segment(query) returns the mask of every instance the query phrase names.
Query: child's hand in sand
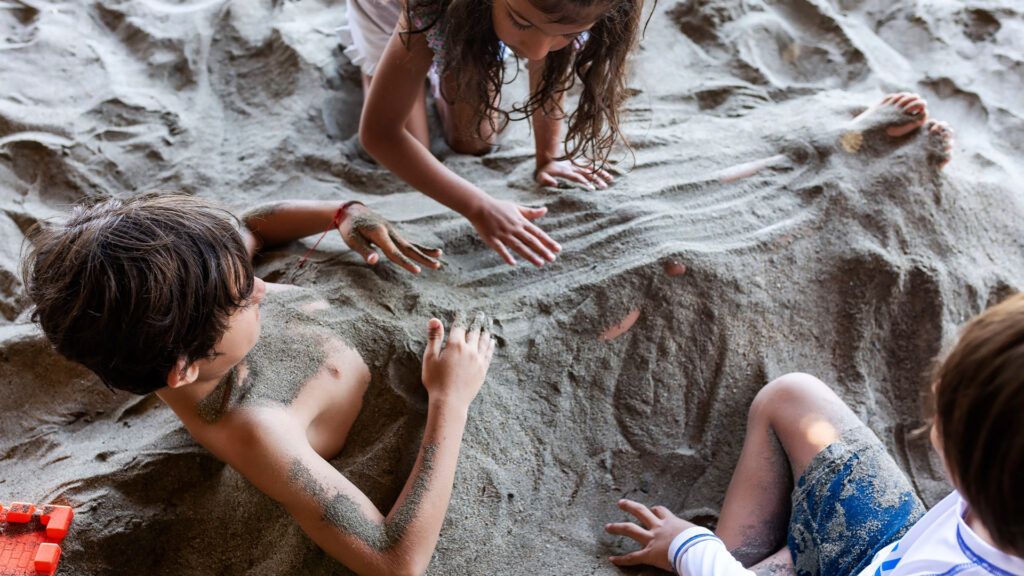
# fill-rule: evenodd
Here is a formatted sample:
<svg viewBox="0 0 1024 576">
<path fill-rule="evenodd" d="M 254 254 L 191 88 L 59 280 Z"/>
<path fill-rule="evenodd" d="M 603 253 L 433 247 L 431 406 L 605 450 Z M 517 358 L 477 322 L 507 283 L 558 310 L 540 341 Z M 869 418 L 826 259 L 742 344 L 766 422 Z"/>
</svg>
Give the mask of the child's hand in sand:
<svg viewBox="0 0 1024 576">
<path fill-rule="evenodd" d="M 606 530 L 609 534 L 628 537 L 638 542 L 644 548 L 633 552 L 608 558 L 612 563 L 618 566 L 651 565 L 670 572 L 674 571 L 668 559 L 668 550 L 674 538 L 679 534 L 695 525 L 677 517 L 665 507 L 661 506 L 648 507 L 642 504 L 623 498 L 618 503 L 619 508 L 637 518 L 641 525 L 630 522 L 613 523 L 605 526 Z"/>
<path fill-rule="evenodd" d="M 560 180 L 578 183 L 592 190 L 596 188 L 606 189 L 615 178 L 604 169 L 592 169 L 576 165 L 572 162 L 567 160 L 558 161 L 552 160 L 539 167 L 535 174 L 535 180 L 540 186 L 557 187 Z"/>
<path fill-rule="evenodd" d="M 378 262 L 379 256 L 373 246 L 379 247 L 390 260 L 415 274 L 421 272 L 415 261 L 432 269 L 441 268 L 441 263 L 438 259 L 442 254 L 442 249 L 430 248 L 409 242 L 402 237 L 391 223 L 362 204 L 354 204 L 348 208 L 344 219 L 339 224 L 338 229 L 345 243 L 352 249 L 360 254 L 368 264 L 373 265 Z"/>
<path fill-rule="evenodd" d="M 432 318 L 428 324 L 428 339 L 423 359 L 422 380 L 432 402 L 453 402 L 458 406 L 467 408 L 480 389 L 485 378 L 494 350 L 494 341 L 485 325 L 485 317 L 479 313 L 468 330 L 460 316 L 453 323 L 447 343 L 443 345 L 444 337 L 444 327 L 440 320 Z"/>
<path fill-rule="evenodd" d="M 515 265 L 515 260 L 510 251 L 514 251 L 537 266 L 542 266 L 545 261 L 553 262 L 561 247 L 543 231 L 530 221 L 546 215 L 546 208 L 529 208 L 505 201 L 489 199 L 480 208 L 467 215 L 480 236 L 487 245 L 500 254 L 509 265 Z"/>
</svg>

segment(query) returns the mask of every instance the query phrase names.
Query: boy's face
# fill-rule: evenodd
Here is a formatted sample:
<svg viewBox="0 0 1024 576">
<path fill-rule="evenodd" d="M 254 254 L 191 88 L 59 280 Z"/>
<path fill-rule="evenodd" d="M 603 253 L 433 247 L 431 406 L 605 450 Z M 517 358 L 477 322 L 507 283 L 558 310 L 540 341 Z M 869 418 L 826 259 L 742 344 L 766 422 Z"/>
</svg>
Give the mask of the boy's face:
<svg viewBox="0 0 1024 576">
<path fill-rule="evenodd" d="M 199 373 L 198 381 L 219 380 L 240 362 L 255 345 L 260 335 L 260 305 L 266 293 L 266 283 L 259 278 L 254 278 L 252 294 L 244 306 L 236 310 L 228 319 L 227 328 L 214 347 L 215 356 L 198 361 Z"/>
<path fill-rule="evenodd" d="M 603 5 L 589 10 L 592 17 L 580 18 L 581 23 L 551 23 L 551 16 L 538 9 L 528 0 L 494 0 L 492 4 L 492 19 L 495 32 L 499 39 L 518 56 L 533 61 L 543 60 L 549 52 L 561 50 L 583 33 L 592 27 L 600 15 Z"/>
</svg>

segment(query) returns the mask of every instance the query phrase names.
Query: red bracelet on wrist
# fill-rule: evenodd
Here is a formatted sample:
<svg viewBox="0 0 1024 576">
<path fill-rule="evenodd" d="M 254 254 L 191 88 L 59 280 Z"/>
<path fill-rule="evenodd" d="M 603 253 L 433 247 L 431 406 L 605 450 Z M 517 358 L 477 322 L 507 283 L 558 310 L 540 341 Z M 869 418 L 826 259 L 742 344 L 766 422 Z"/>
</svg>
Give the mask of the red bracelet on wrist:
<svg viewBox="0 0 1024 576">
<path fill-rule="evenodd" d="M 359 201 L 354 200 L 343 203 L 336 211 L 330 225 L 321 235 L 314 244 L 306 252 L 299 260 L 298 268 L 303 268 L 309 256 L 317 247 L 326 235 L 333 229 L 338 229 L 346 213 L 351 206 L 356 204 L 365 205 Z"/>
</svg>

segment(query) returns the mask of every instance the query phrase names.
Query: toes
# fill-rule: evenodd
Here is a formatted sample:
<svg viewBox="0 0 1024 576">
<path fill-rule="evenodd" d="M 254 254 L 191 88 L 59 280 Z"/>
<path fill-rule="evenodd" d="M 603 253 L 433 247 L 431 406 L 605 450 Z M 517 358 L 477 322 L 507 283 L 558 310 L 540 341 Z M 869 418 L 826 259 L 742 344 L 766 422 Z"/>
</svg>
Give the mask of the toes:
<svg viewBox="0 0 1024 576">
<path fill-rule="evenodd" d="M 944 168 L 950 161 L 952 157 L 954 132 L 947 122 L 931 120 L 924 126 L 933 142 L 932 146 L 932 150 L 929 154 L 929 160 L 940 169 Z"/>
</svg>

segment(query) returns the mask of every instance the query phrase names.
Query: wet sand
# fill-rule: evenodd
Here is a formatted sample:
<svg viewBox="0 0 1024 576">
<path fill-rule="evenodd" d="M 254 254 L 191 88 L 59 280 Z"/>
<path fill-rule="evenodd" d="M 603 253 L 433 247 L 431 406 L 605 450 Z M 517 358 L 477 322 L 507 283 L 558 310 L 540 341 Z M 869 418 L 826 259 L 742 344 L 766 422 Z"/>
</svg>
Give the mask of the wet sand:
<svg viewBox="0 0 1024 576">
<path fill-rule="evenodd" d="M 415 459 L 427 405 L 418 377 L 428 318 L 483 311 L 492 319 L 499 346 L 487 381 L 471 412 L 451 504 L 430 574 L 617 574 L 605 557 L 629 546 L 601 529 L 624 515 L 614 507 L 620 496 L 666 505 L 685 517 L 714 522 L 742 443 L 746 408 L 764 382 L 792 370 L 812 372 L 831 384 L 889 447 L 928 505 L 949 489 L 925 439 L 916 437 L 929 363 L 965 319 L 1024 286 L 1024 99 L 1024 10 L 1009 1 L 896 3 L 879 0 L 661 1 L 635 59 L 626 120 L 636 157 L 621 156 L 631 170 L 607 191 L 534 188 L 532 138 L 525 123 L 514 124 L 489 157 L 462 157 L 433 146 L 449 166 L 498 197 L 550 209 L 539 224 L 565 247 L 559 260 L 540 269 L 507 266 L 474 235 L 471 225 L 364 159 L 355 139 L 361 97 L 358 74 L 336 45 L 344 1 L 58 2 L 0 1 L 0 292 L 0 501 L 61 502 L 76 507 L 61 574 L 346 574 L 302 533 L 283 510 L 196 444 L 159 399 L 109 392 L 91 375 L 56 358 L 32 324 L 17 274 L 23 234 L 36 221 L 56 216 L 77 201 L 155 189 L 185 190 L 241 210 L 281 198 L 360 200 L 394 221 L 413 242 L 444 246 L 446 267 L 414 277 L 386 262 L 369 268 L 332 233 L 302 270 L 296 264 L 313 239 L 267 254 L 256 266 L 263 278 L 313 289 L 333 304 L 319 318 L 362 352 L 375 377 L 344 451 L 333 463 L 385 510 L 395 501 Z M 874 146 L 842 146 L 854 115 L 893 91 L 916 91 L 928 99 L 932 116 L 950 122 L 958 134 L 953 161 L 940 173 L 929 164 L 929 141 L 922 131 Z M 508 97 L 525 93 L 522 78 Z"/>
</svg>

